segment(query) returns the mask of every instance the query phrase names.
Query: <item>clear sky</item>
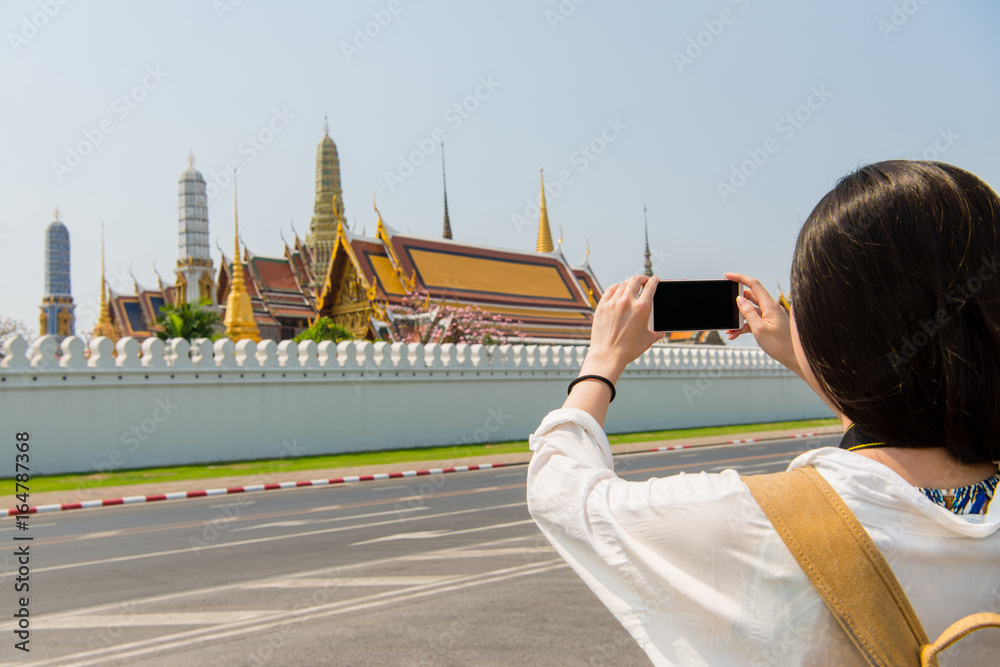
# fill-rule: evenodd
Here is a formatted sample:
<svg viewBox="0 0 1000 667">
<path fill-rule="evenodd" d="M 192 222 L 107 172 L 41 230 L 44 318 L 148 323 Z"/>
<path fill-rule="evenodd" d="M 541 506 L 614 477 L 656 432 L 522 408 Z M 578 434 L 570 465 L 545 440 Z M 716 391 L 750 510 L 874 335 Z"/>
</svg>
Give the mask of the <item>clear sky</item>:
<svg viewBox="0 0 1000 667">
<path fill-rule="evenodd" d="M 241 235 L 253 253 L 279 256 L 293 224 L 302 236 L 308 229 L 314 199 L 316 150 L 326 113 L 339 151 L 346 218 L 360 230 L 374 230 L 373 190 L 386 223 L 406 233 L 438 237 L 442 226 L 440 154 L 430 137 L 445 134 L 450 218 L 456 241 L 533 251 L 538 215 L 526 210 L 538 195 L 538 167 L 545 167 L 550 221 L 571 264 L 581 262 L 590 239 L 590 263 L 605 286 L 643 269 L 643 204 L 647 205 L 655 271 L 666 278 L 720 277 L 727 269 L 753 274 L 774 290 L 780 280 L 786 291 L 794 240 L 803 219 L 840 176 L 864 163 L 899 157 L 944 159 L 1000 187 L 1000 139 L 995 129 L 1000 109 L 1000 5 L 991 1 L 898 0 L 658 2 L 591 0 L 508 0 L 501 2 L 370 0 L 348 2 L 232 0 L 141 3 L 122 0 L 11 0 L 0 4 L 0 286 L 0 314 L 21 319 L 35 332 L 43 289 L 43 235 L 57 205 L 70 233 L 78 331 L 94 326 L 98 294 L 100 224 L 107 228 L 107 277 L 118 290 L 131 269 L 141 284 L 156 285 L 153 265 L 171 283 L 177 255 L 177 180 L 191 151 L 210 185 L 210 236 L 232 252 L 233 192 L 223 176 L 228 162 L 238 162 Z"/>
</svg>

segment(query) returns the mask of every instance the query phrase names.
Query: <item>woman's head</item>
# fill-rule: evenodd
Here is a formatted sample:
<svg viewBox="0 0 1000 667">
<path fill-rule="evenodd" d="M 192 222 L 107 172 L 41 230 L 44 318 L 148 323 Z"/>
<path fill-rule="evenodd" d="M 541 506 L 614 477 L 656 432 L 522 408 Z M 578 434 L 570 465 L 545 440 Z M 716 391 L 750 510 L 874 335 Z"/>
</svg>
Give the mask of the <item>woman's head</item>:
<svg viewBox="0 0 1000 667">
<path fill-rule="evenodd" d="M 815 207 L 798 235 L 792 270 L 792 303 L 799 340 L 810 367 L 830 397 L 862 431 L 889 444 L 912 447 L 946 446 L 963 464 L 1000 460 L 1000 199 L 992 189 L 971 173 L 944 163 L 899 160 L 873 164 L 843 178 Z"/>
</svg>

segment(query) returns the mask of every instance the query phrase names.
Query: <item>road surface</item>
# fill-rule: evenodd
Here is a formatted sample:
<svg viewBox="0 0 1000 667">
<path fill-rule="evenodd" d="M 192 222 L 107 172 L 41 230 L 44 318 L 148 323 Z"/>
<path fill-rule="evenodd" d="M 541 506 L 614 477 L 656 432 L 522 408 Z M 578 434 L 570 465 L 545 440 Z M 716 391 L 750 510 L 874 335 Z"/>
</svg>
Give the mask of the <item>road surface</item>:
<svg viewBox="0 0 1000 667">
<path fill-rule="evenodd" d="M 15 593 L 14 535 L 23 535 L 12 518 L 0 519 L 3 619 L 12 619 L 20 596 L 27 595 L 30 624 L 29 654 L 16 649 L 15 622 L 0 623 L 0 663 L 39 665 L 648 665 L 648 660 L 608 612 L 554 552 L 531 521 L 525 505 L 525 466 L 466 473 L 34 515 L 30 515 L 30 593 Z M 799 452 L 821 446 L 836 446 L 839 437 L 821 437 L 618 456 L 615 464 L 624 478 L 640 480 L 687 471 L 717 471 L 732 467 L 744 473 L 780 471 Z"/>
</svg>

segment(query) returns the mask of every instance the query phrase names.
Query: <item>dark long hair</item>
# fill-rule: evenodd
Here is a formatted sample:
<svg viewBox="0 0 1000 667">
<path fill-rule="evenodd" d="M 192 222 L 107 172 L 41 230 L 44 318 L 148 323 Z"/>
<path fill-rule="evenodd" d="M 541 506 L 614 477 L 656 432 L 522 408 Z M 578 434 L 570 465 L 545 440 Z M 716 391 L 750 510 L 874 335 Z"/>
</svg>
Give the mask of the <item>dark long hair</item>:
<svg viewBox="0 0 1000 667">
<path fill-rule="evenodd" d="M 898 447 L 946 447 L 959 461 L 969 464 L 1000 460 L 1000 197 L 978 177 L 955 166 L 935 162 L 894 160 L 866 166 L 845 177 L 815 207 L 798 235 L 792 269 L 792 306 L 801 343 L 812 370 L 833 402 L 866 434 Z"/>
</svg>

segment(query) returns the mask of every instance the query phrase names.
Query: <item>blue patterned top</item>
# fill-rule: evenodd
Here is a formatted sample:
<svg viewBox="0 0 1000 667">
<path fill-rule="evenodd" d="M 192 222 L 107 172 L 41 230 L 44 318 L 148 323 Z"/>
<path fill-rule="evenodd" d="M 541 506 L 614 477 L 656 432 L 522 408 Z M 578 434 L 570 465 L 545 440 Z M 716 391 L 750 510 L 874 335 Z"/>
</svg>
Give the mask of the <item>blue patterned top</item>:
<svg viewBox="0 0 1000 667">
<path fill-rule="evenodd" d="M 959 515 L 970 515 L 985 514 L 992 498 L 1000 481 L 1000 470 L 998 473 L 987 479 L 975 484 L 960 488 L 947 490 L 935 489 L 918 489 L 931 501 Z"/>
</svg>

